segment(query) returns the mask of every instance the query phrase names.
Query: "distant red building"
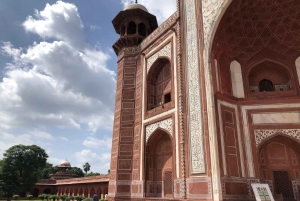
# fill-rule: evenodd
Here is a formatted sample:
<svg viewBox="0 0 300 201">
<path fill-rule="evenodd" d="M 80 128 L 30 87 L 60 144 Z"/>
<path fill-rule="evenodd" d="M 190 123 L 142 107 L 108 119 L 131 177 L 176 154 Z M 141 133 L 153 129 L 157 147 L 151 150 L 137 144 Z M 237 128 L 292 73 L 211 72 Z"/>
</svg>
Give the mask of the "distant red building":
<svg viewBox="0 0 300 201">
<path fill-rule="evenodd" d="M 93 194 L 96 193 L 98 194 L 100 198 L 104 198 L 107 193 L 108 195 L 108 187 L 109 175 L 102 175 L 86 177 L 74 178 L 77 176 L 68 171 L 72 168 L 70 163 L 66 160 L 61 162 L 62 163 L 58 166 L 59 172 L 50 175 L 51 179 L 43 179 L 38 182 L 35 186 L 32 193 L 34 197 L 39 197 L 37 196 L 44 193 L 47 194 L 54 194 L 61 195 L 65 194 L 69 196 L 76 196 L 81 195 L 87 198 L 93 197 Z"/>
</svg>

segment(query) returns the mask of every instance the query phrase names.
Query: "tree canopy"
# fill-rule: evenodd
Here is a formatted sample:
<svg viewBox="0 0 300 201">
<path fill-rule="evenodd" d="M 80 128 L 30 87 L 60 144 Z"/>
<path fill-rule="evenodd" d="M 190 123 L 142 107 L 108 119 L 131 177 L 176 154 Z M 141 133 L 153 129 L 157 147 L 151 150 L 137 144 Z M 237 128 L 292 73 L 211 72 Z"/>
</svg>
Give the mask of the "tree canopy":
<svg viewBox="0 0 300 201">
<path fill-rule="evenodd" d="M 44 168 L 40 171 L 40 179 L 48 179 L 50 178 L 50 174 L 54 174 L 58 172 L 58 166 L 52 166 L 54 165 L 47 162 L 46 163 L 46 164 Z"/>
<path fill-rule="evenodd" d="M 69 171 L 72 173 L 76 175 L 78 176 L 76 177 L 84 177 L 84 173 L 82 169 L 77 167 L 71 167 L 73 168 Z"/>
<path fill-rule="evenodd" d="M 0 173 L 0 185 L 1 193 L 7 197 L 12 195 L 14 193 L 16 194 L 24 192 L 28 192 L 32 189 L 39 178 L 42 170 L 46 165 L 46 163 L 48 156 L 44 149 L 36 145 L 24 146 L 26 145 L 15 145 L 10 148 L 3 154 L 4 158 L 3 159 L 2 170 Z"/>
<path fill-rule="evenodd" d="M 93 176 L 102 175 L 100 173 L 94 172 L 90 172 L 84 175 L 86 177 Z"/>
<path fill-rule="evenodd" d="M 90 169 L 91 166 L 90 165 L 87 161 L 83 166 L 83 170 L 85 171 L 86 175 L 87 173 Z"/>
</svg>

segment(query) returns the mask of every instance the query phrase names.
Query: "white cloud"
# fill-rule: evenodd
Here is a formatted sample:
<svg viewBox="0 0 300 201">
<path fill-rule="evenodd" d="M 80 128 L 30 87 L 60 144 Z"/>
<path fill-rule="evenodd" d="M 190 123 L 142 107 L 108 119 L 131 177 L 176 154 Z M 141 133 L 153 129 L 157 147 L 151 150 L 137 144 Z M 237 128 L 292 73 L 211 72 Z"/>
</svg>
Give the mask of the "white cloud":
<svg viewBox="0 0 300 201">
<path fill-rule="evenodd" d="M 100 156 L 90 150 L 83 150 L 80 152 L 76 152 L 75 155 L 76 159 L 79 164 L 76 166 L 82 168 L 82 167 L 87 161 L 91 166 L 91 171 L 96 172 L 102 173 L 103 174 L 107 174 L 107 172 L 110 168 L 110 158 L 111 154 L 109 153 L 102 153 Z"/>
<path fill-rule="evenodd" d="M 59 136 L 61 137 L 58 138 L 65 141 L 68 141 L 68 139 L 64 137 Z"/>
<path fill-rule="evenodd" d="M 50 162 L 48 163 L 53 164 L 53 166 L 59 165 L 64 159 L 61 159 L 53 157 L 48 157 L 47 162 Z"/>
<path fill-rule="evenodd" d="M 157 17 L 158 23 L 159 24 L 160 24 L 170 17 L 176 10 L 176 0 L 150 0 L 152 1 L 146 0 L 139 0 L 138 3 L 141 4 L 147 8 L 149 12 Z M 121 1 L 124 6 L 124 7 L 130 4 L 136 2 L 132 0 L 123 0 Z"/>
<path fill-rule="evenodd" d="M 104 149 L 103 148 L 111 150 L 109 149 L 111 149 L 112 139 L 110 138 L 106 138 L 102 140 L 97 139 L 93 137 L 87 137 L 87 139 L 83 141 L 83 145 L 87 147 L 99 148 L 102 149 L 100 148 Z"/>
<path fill-rule="evenodd" d="M 36 138 L 51 139 L 53 139 L 52 135 L 46 132 L 41 131 L 37 130 L 34 131 L 30 133 Z"/>
<path fill-rule="evenodd" d="M 3 158 L 1 157 L 6 150 L 15 145 L 21 144 L 26 145 L 30 145 L 34 144 L 33 142 L 32 135 L 28 134 L 25 134 L 15 135 L 5 132 L 1 130 L 0 131 L 0 158 Z"/>
<path fill-rule="evenodd" d="M 27 17 L 27 18 L 23 25 L 26 31 L 32 32 L 37 34 L 43 37 L 56 38 L 54 39 L 64 40 L 73 44 L 80 46 L 84 45 L 84 35 L 83 24 L 80 18 L 77 8 L 74 4 L 66 3 L 61 1 L 57 1 L 56 4 L 51 5 L 47 4 L 43 11 L 38 11 L 37 9 L 35 15 L 37 19 L 31 16 Z"/>
<path fill-rule="evenodd" d="M 5 42 L 2 48 L 2 52 L 12 58 L 12 62 L 6 65 L 7 69 L 5 76 L 0 84 L 0 128 L 7 129 L 19 127 L 26 128 L 33 128 L 42 129 L 48 126 L 53 126 L 61 128 L 75 128 L 80 129 L 82 124 L 87 125 L 90 131 L 95 132 L 101 127 L 107 129 L 112 129 L 115 88 L 115 73 L 107 68 L 108 54 L 91 46 L 85 42 L 83 24 L 81 20 L 76 6 L 72 4 L 59 1 L 55 4 L 51 5 L 47 4 L 44 10 L 40 11 L 36 11 L 35 17 L 29 16 L 23 24 L 26 31 L 36 34 L 43 38 L 53 38 L 54 42 L 34 42 L 29 48 L 14 48 L 10 42 Z"/>
<path fill-rule="evenodd" d="M 97 30 L 101 29 L 101 27 L 96 25 L 89 25 L 90 30 L 94 31 Z"/>
</svg>

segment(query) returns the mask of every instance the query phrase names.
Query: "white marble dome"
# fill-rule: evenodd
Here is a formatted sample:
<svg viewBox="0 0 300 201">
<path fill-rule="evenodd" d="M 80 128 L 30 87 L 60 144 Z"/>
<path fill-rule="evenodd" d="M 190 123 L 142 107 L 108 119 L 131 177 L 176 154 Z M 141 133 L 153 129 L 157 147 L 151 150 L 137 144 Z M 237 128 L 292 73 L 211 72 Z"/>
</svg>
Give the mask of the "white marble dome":
<svg viewBox="0 0 300 201">
<path fill-rule="evenodd" d="M 71 167 L 70 161 L 69 163 L 67 160 L 65 160 L 61 162 L 59 166 L 60 167 Z"/>
<path fill-rule="evenodd" d="M 131 4 L 125 7 L 124 10 L 125 12 L 125 10 L 140 9 L 145 11 L 148 12 L 148 10 L 146 9 L 147 8 L 142 5 L 138 3 L 134 3 L 132 4 Z"/>
</svg>

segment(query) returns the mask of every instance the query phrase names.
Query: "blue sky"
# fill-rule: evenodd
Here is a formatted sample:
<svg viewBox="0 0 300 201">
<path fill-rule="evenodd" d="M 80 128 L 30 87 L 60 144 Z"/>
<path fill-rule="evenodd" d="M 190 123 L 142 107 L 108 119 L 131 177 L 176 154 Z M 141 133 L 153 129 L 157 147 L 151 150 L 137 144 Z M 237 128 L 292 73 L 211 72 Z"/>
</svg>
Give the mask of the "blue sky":
<svg viewBox="0 0 300 201">
<path fill-rule="evenodd" d="M 115 32 L 111 23 L 112 19 L 127 5 L 134 1 L 126 0 L 87 0 L 53 1 L 29 0 L 25 1 L 13 0 L 0 0 L 0 7 L 0 159 L 5 150 L 16 144 L 36 144 L 44 148 L 48 154 L 50 163 L 57 165 L 63 160 L 67 158 L 73 166 L 82 167 L 85 162 L 89 162 L 91 166 L 91 171 L 105 173 L 109 169 L 115 93 L 117 58 L 111 47 L 119 37 Z M 145 5 L 152 14 L 157 15 L 159 25 L 170 16 L 176 9 L 176 0 L 140 0 L 139 3 Z"/>
</svg>

